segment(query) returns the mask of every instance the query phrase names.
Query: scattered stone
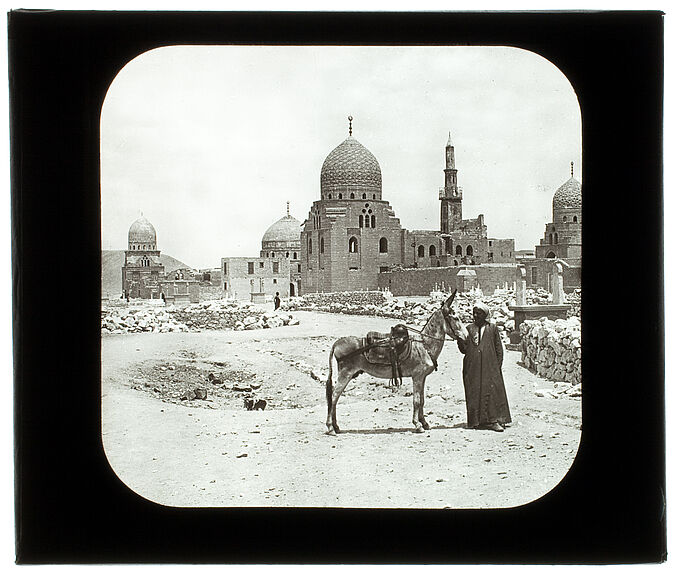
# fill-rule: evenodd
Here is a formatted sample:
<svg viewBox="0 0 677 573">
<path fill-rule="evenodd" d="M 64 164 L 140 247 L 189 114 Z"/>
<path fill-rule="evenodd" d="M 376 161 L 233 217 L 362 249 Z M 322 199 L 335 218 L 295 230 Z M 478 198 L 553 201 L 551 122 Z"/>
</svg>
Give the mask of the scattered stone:
<svg viewBox="0 0 677 573">
<path fill-rule="evenodd" d="M 193 400 L 196 398 L 196 394 L 194 390 L 188 390 L 181 396 L 180 400 Z"/>
<path fill-rule="evenodd" d="M 242 453 L 238 455 L 237 454 L 236 458 L 241 458 L 248 457 L 248 454 L 246 453 Z"/>
<path fill-rule="evenodd" d="M 207 397 L 207 390 L 202 388 L 198 388 L 194 390 L 195 396 L 196 399 L 205 400 Z"/>
</svg>

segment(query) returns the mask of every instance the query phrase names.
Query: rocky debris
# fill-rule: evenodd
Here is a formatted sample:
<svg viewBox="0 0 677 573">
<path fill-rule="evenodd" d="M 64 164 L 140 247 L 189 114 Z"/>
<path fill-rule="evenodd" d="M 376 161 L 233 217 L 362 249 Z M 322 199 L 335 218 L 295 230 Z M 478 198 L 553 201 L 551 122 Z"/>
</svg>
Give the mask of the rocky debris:
<svg viewBox="0 0 677 573">
<path fill-rule="evenodd" d="M 102 332 L 115 333 L 146 332 L 188 332 L 188 327 L 175 319 L 164 307 L 160 308 L 152 306 L 147 308 L 117 307 L 102 309 L 101 318 L 101 326 Z"/>
<path fill-rule="evenodd" d="M 425 302 L 394 298 L 388 291 L 358 291 L 356 292 L 328 293 L 315 293 L 289 299 L 283 302 L 284 309 L 289 311 L 302 310 L 358 315 L 365 315 L 392 318 L 415 327 L 422 327 L 433 312 L 440 308 L 440 304 L 449 296 L 449 292 L 433 291 Z M 454 307 L 461 320 L 469 324 L 472 320 L 472 306 L 480 300 L 488 304 L 492 311 L 491 321 L 496 324 L 506 344 L 509 339 L 509 334 L 515 327 L 513 316 L 508 307 L 515 303 L 514 292 L 510 290 L 502 290 L 486 297 L 480 289 L 473 289 L 469 292 L 457 293 L 454 303 Z M 531 293 L 532 304 L 550 296 L 547 292 L 528 290 L 527 294 Z"/>
<path fill-rule="evenodd" d="M 207 330 L 248 330 L 279 327 L 299 324 L 299 321 L 286 311 L 266 311 L 254 304 L 223 300 L 212 300 L 181 307 L 160 307 L 156 305 L 127 307 L 107 306 L 102 309 L 101 318 L 102 332 L 109 333 L 152 332 L 181 332 Z"/>
<path fill-rule="evenodd" d="M 555 394 L 561 394 L 568 390 L 567 394 L 578 393 L 570 389 L 571 385 L 579 385 L 582 379 L 581 374 L 581 331 L 580 320 L 577 316 L 566 319 L 560 319 L 553 321 L 544 317 L 538 320 L 526 320 L 520 327 L 522 354 L 522 360 L 525 366 L 542 377 L 553 381 L 569 383 L 569 387 L 560 391 L 560 386 L 556 385 Z M 547 391 L 539 390 L 545 395 Z"/>
<path fill-rule="evenodd" d="M 214 385 L 218 385 L 223 384 L 223 380 L 217 377 L 211 372 L 210 372 L 207 377 L 208 381 L 210 382 Z"/>
<path fill-rule="evenodd" d="M 181 401 L 188 400 L 207 400 L 207 390 L 202 388 L 196 388 L 194 389 L 190 389 L 185 391 L 180 398 Z"/>
<path fill-rule="evenodd" d="M 243 402 L 245 409 L 249 411 L 254 410 L 265 410 L 267 403 L 266 399 L 258 399 L 255 397 L 245 397 Z"/>
</svg>

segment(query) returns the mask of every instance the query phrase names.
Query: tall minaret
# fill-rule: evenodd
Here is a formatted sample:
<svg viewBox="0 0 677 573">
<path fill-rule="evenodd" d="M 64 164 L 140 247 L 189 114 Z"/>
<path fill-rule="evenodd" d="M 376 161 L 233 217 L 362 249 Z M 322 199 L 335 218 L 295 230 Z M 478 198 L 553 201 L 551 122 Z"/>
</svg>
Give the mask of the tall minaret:
<svg viewBox="0 0 677 573">
<path fill-rule="evenodd" d="M 457 170 L 455 166 L 454 148 L 451 142 L 451 136 L 449 131 L 449 136 L 445 150 L 445 183 L 444 190 L 440 190 L 441 210 L 440 229 L 442 233 L 449 233 L 458 227 L 462 220 L 462 191 L 459 190 L 457 183 Z"/>
</svg>

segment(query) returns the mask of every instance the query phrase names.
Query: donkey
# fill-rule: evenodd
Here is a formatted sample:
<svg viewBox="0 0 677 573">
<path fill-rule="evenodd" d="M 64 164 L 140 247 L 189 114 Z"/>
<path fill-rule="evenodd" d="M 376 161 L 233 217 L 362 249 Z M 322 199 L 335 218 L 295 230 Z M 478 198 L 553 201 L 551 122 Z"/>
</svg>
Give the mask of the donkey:
<svg viewBox="0 0 677 573">
<path fill-rule="evenodd" d="M 400 362 L 403 377 L 411 377 L 413 382 L 413 416 L 412 421 L 415 427 L 415 432 L 420 433 L 430 428 L 424 417 L 424 388 L 426 377 L 437 368 L 437 359 L 441 352 L 447 335 L 455 339 L 467 340 L 467 330 L 451 306 L 455 292 L 442 305 L 440 309 L 434 311 L 419 334 L 410 336 L 411 351 L 408 357 Z M 373 364 L 368 362 L 364 354 L 362 340 L 354 335 L 337 339 L 331 350 L 329 360 L 329 374 L 326 386 L 326 396 L 328 408 L 327 425 L 327 434 L 333 435 L 340 433 L 336 418 L 336 408 L 338 400 L 349 382 L 363 372 L 378 378 L 389 379 L 392 375 L 392 367 L 387 364 Z M 337 367 L 337 382 L 335 388 L 332 382 L 332 357 L 336 357 Z"/>
</svg>

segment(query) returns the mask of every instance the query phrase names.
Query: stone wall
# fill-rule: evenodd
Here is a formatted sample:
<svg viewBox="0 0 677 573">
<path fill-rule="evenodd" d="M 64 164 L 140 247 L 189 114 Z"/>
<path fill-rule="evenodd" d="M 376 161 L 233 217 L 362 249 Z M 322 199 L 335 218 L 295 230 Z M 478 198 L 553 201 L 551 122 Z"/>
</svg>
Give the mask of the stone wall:
<svg viewBox="0 0 677 573">
<path fill-rule="evenodd" d="M 475 271 L 477 278 L 477 286 L 487 293 L 503 287 L 507 284 L 511 289 L 514 284 L 516 277 L 516 264 L 492 264 L 416 269 L 400 269 L 378 274 L 378 289 L 389 289 L 395 296 L 424 296 L 440 287 L 444 290 L 452 290 L 458 287 L 456 276 L 459 270 L 466 268 Z"/>
<path fill-rule="evenodd" d="M 522 338 L 522 359 L 525 366 L 539 375 L 550 380 L 568 382 L 574 385 L 581 384 L 581 334 L 580 319 L 576 317 L 571 317 L 565 320 L 560 319 L 555 321 L 544 318 L 537 320 L 528 320 L 520 325 L 520 331 Z"/>
</svg>

